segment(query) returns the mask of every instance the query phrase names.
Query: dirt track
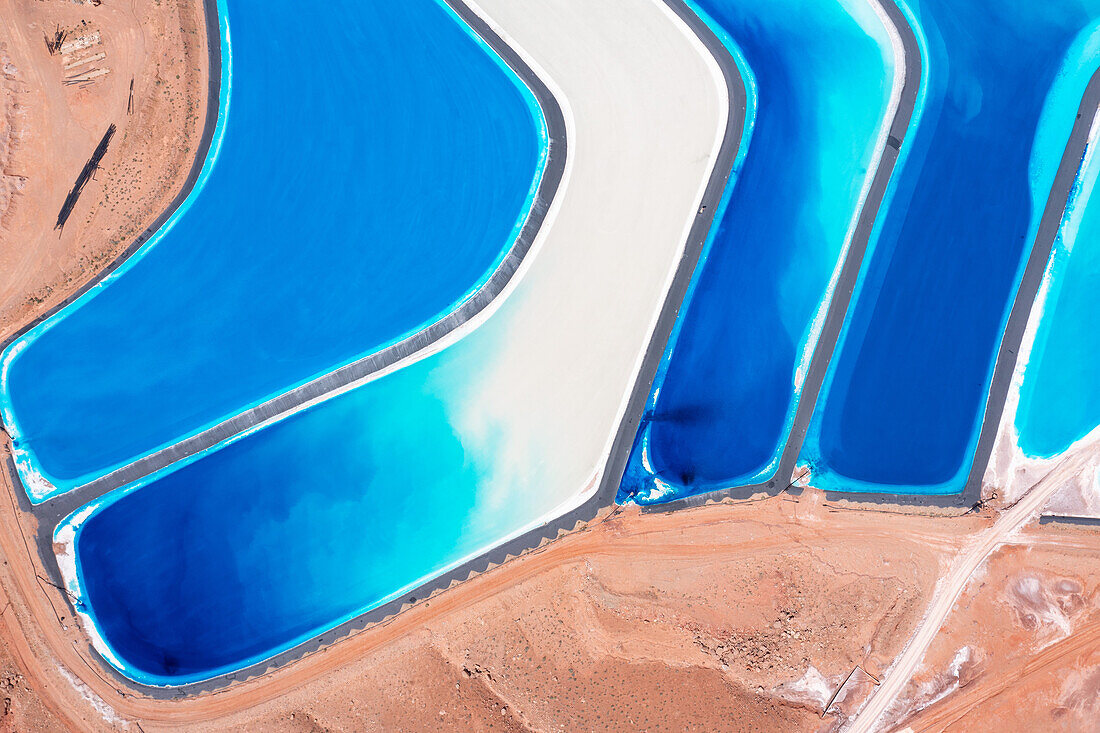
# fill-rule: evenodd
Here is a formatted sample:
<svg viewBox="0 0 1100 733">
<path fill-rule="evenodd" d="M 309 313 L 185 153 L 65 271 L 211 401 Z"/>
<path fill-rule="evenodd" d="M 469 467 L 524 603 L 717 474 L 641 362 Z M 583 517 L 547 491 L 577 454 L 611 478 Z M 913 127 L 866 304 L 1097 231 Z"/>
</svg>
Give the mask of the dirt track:
<svg viewBox="0 0 1100 733">
<path fill-rule="evenodd" d="M 1019 533 L 1009 544 L 998 550 L 968 586 L 891 715 L 900 727 L 920 731 L 963 730 L 979 728 L 1002 730 L 1093 730 L 1100 711 L 1100 541 L 1096 530 L 1070 526 L 1045 525 Z M 968 660 L 954 672 L 950 661 L 965 649 Z"/>
<path fill-rule="evenodd" d="M 1034 682 L 1041 675 L 1052 673 L 1060 676 L 1084 655 L 1091 655 L 1095 659 L 1100 648 L 1100 620 L 1094 620 L 1076 629 L 1073 635 L 1041 651 L 1033 657 L 1016 660 L 1012 663 L 999 668 L 996 675 L 978 683 L 971 684 L 945 699 L 943 703 L 935 706 L 907 721 L 906 725 L 916 731 L 943 731 L 959 726 L 967 718 L 998 697 Z"/>
<path fill-rule="evenodd" d="M 1058 464 L 1012 506 L 1006 509 L 991 527 L 974 537 L 954 561 L 950 570 L 937 587 L 928 609 L 905 649 L 850 728 L 851 733 L 867 733 L 880 728 L 880 720 L 912 678 L 915 671 L 938 634 L 941 627 L 978 570 L 992 553 L 1028 523 L 1034 520 L 1056 492 L 1069 480 L 1078 474 L 1092 459 L 1092 451 L 1081 451 Z"/>
<path fill-rule="evenodd" d="M 37 584 L 8 505 L 0 507 L 0 548 L 12 561 L 3 570 L 13 609 L 4 615 L 5 641 L 33 688 L 50 707 L 79 715 L 71 721 L 91 730 L 108 726 L 56 669 L 56 661 L 70 668 L 123 719 L 140 719 L 145 731 L 185 724 L 213 729 L 273 724 L 300 710 L 337 731 L 408 723 L 410 710 L 383 712 L 381 686 L 400 679 L 411 688 L 403 695 L 444 710 L 455 685 L 473 679 L 462 668 L 492 670 L 483 681 L 495 704 L 493 721 L 503 706 L 546 728 L 565 719 L 581 727 L 618 714 L 623 725 L 642 708 L 657 728 L 677 720 L 709 729 L 738 729 L 749 720 L 769 720 L 782 730 L 814 730 L 820 722 L 820 694 L 798 693 L 796 683 L 812 666 L 834 685 L 857 664 L 878 671 L 900 650 L 948 553 L 983 519 L 946 522 L 931 518 L 829 511 L 813 493 L 798 501 L 782 498 L 736 506 L 715 505 L 674 514 L 645 516 L 629 511 L 580 531 L 423 602 L 400 616 L 264 677 L 210 696 L 171 703 L 123 696 L 89 667 L 78 631 L 52 615 L 51 601 L 60 608 L 60 599 Z M 738 703 L 732 707 L 683 708 L 679 688 L 707 684 Z M 555 701 L 541 701 L 538 694 L 555 680 L 575 683 Z M 635 694 L 650 689 L 645 707 L 622 705 L 623 689 Z M 621 690 L 600 685 L 608 676 L 621 679 Z M 352 700 L 355 712 L 376 717 L 347 718 Z"/>
</svg>

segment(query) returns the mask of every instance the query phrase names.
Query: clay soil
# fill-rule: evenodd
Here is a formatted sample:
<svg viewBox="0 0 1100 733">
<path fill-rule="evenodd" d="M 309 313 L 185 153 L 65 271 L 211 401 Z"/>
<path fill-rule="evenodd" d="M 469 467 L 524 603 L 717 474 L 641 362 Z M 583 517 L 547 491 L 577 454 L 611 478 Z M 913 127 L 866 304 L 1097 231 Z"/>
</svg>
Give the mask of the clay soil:
<svg viewBox="0 0 1100 733">
<path fill-rule="evenodd" d="M 0 341 L 71 294 L 115 259 L 169 204 L 181 188 L 193 162 L 206 107 L 207 43 L 202 5 L 194 0 L 108 0 L 97 6 L 66 0 L 0 0 L 0 313 Z M 54 228 L 63 202 L 110 124 L 118 129 L 94 180 L 89 182 L 62 230 Z M 99 41 L 69 54 L 49 52 L 45 39 L 60 29 L 70 42 L 85 37 Z M 110 70 L 84 84 L 67 84 L 63 81 L 91 68 Z M 68 70 L 63 67 L 103 53 L 103 57 Z M 131 114 L 130 83 L 135 91 Z"/>
</svg>

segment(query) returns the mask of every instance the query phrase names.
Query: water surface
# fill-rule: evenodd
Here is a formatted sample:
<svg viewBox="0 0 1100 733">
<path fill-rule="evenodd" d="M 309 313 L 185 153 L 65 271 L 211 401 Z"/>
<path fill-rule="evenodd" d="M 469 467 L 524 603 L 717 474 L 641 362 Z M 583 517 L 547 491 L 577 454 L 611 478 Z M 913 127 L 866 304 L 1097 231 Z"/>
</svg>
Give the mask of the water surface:
<svg viewBox="0 0 1100 733">
<path fill-rule="evenodd" d="M 906 141 L 908 159 L 895 174 L 896 195 L 883 215 L 879 235 L 870 252 L 807 439 L 803 457 L 814 467 L 814 484 L 826 488 L 914 493 L 954 493 L 962 490 L 978 436 L 999 342 L 1085 83 L 1096 63 L 1096 53 L 1081 55 L 1083 38 L 1089 35 L 1100 12 L 1100 3 L 1089 0 L 1061 0 L 1038 3 L 1027 0 L 916 0 L 908 4 L 925 39 L 927 88 L 919 127 Z"/>
<path fill-rule="evenodd" d="M 493 478 L 494 456 L 460 434 L 461 416 L 448 410 L 441 395 L 448 387 L 427 364 L 417 365 L 293 417 L 168 473 L 141 488 L 113 494 L 109 505 L 82 525 L 78 545 L 84 595 L 117 664 L 133 678 L 153 684 L 180 684 L 244 666 L 304 640 L 398 594 L 492 544 L 554 508 L 554 494 L 533 492 L 520 502 Z M 544 473 L 536 465 L 524 474 L 528 486 L 537 487 Z"/>
<path fill-rule="evenodd" d="M 600 6 L 556 32 L 570 36 L 569 53 L 561 52 L 558 34 L 541 31 L 558 13 L 581 7 L 571 0 L 522 4 L 493 0 L 488 10 L 535 58 L 544 60 L 570 100 L 579 146 L 570 146 L 569 181 L 554 200 L 553 227 L 510 294 L 493 302 L 479 325 L 424 359 L 197 455 L 82 508 L 58 532 L 69 548 L 60 559 L 105 658 L 130 678 L 154 684 L 181 684 L 247 666 L 322 633 L 523 532 L 565 514 L 595 492 L 651 334 L 723 138 L 727 109 L 717 68 L 659 4 L 636 4 L 635 33 L 620 34 L 622 14 Z M 597 94 L 591 94 L 591 63 L 610 48 L 623 63 L 604 68 Z M 616 119 L 647 120 L 624 130 Z M 633 82 L 645 78 L 645 95 Z"/>
<path fill-rule="evenodd" d="M 755 89 L 755 111 L 751 140 L 731 186 L 725 210 L 718 218 L 666 353 L 619 497 L 645 503 L 766 479 L 773 473 L 788 435 L 802 380 L 830 294 L 830 283 L 847 247 L 864 193 L 882 146 L 894 76 L 893 50 L 886 28 L 867 0 L 745 2 L 740 0 L 700 0 L 697 6 L 742 60 L 742 74 Z"/>
<path fill-rule="evenodd" d="M 1100 362 L 1100 331 L 1096 327 L 1100 314 L 1100 204 L 1094 198 L 1100 166 L 1093 149 L 1088 154 L 1072 205 L 1064 221 L 1048 267 L 1044 296 L 1040 302 L 1041 315 L 1020 389 L 1019 406 L 1014 420 L 1019 446 L 1027 456 L 1047 458 L 1059 454 L 1100 425 L 1100 381 L 1097 377 L 1097 366 Z M 1095 133 L 1090 147 L 1096 144 Z"/>
<path fill-rule="evenodd" d="M 2 400 L 28 486 L 38 473 L 60 490 L 77 486 L 401 338 L 448 312 L 490 273 L 515 239 L 541 171 L 545 140 L 541 113 L 526 86 L 439 0 L 295 3 L 234 0 L 224 8 L 233 38 L 223 45 L 224 68 L 222 118 L 216 137 L 217 159 L 176 217 L 124 270 L 15 344 L 5 355 Z"/>
</svg>

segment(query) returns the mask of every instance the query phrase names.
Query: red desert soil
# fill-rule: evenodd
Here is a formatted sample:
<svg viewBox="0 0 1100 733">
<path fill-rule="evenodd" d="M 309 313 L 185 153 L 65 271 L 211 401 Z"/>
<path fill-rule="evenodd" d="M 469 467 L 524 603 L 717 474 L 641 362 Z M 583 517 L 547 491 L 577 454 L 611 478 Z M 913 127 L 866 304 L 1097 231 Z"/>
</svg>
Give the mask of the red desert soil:
<svg viewBox="0 0 1100 733">
<path fill-rule="evenodd" d="M 0 506 L 0 548 L 9 560 L 1 573 L 13 605 L 4 615 L 5 644 L 21 665 L 31 689 L 14 698 L 16 706 L 37 699 L 83 728 L 107 728 L 138 719 L 146 732 L 184 726 L 192 730 L 713 730 L 811 731 L 835 725 L 837 717 L 820 718 L 824 703 L 857 664 L 876 676 L 902 648 L 944 563 L 966 534 L 987 523 L 982 517 L 953 520 L 832 509 L 814 491 L 805 495 L 646 516 L 631 508 L 592 524 L 418 604 L 394 618 L 267 675 L 203 697 L 168 702 L 121 695 L 87 663 L 93 659 L 53 588 L 37 583 L 10 504 Z M 849 709 L 870 687 L 854 684 L 838 708 Z"/>
<path fill-rule="evenodd" d="M 0 518 L 0 731 L 141 729 L 320 731 L 421 730 L 595 730 L 806 731 L 834 729 L 856 708 L 906 642 L 947 562 L 969 535 L 989 525 L 990 516 L 947 518 L 831 505 L 817 492 L 652 516 L 625 509 L 429 599 L 385 622 L 267 675 L 197 698 L 161 702 L 118 689 L 100 666 L 59 592 L 47 584 L 34 548 L 35 519 L 16 507 L 17 488 L 3 471 Z M 0 339 L 67 297 L 119 254 L 178 194 L 192 162 L 206 102 L 206 43 L 199 0 L 105 0 L 99 7 L 71 0 L 0 0 Z M 1097 717 L 1100 553 L 1095 530 L 1043 526 L 999 553 L 950 618 L 897 720 L 916 729 L 1079 729 Z M 53 226 L 62 202 L 102 134 L 111 122 L 119 128 L 97 178 L 89 184 L 60 236 Z M 44 37 L 60 28 L 98 41 L 66 60 L 47 51 Z M 91 67 L 111 69 L 83 85 L 63 83 L 65 65 L 101 53 Z M 821 709 L 848 675 L 852 677 L 825 718 Z M 127 112 L 131 77 L 136 91 L 133 115 Z"/>
<path fill-rule="evenodd" d="M 0 0 L 0 274 L 0 340 L 73 292 L 114 259 L 163 211 L 182 187 L 194 158 L 206 106 L 207 42 L 201 3 L 196 0 L 105 0 L 100 6 L 69 0 Z M 95 180 L 89 182 L 62 231 L 54 230 L 58 214 L 76 178 L 111 123 L 118 129 Z M 59 29 L 67 33 L 66 42 L 87 47 L 51 54 L 44 39 Z M 101 74 L 82 84 L 66 84 L 64 79 Z M 133 113 L 128 113 L 131 79 L 134 91 Z"/>
<path fill-rule="evenodd" d="M 969 586 L 928 653 L 920 673 L 910 685 L 898 706 L 909 715 L 894 713 L 901 728 L 922 731 L 991 729 L 996 730 L 1068 731 L 1097 730 L 1100 711 L 1100 532 L 1052 523 L 1027 530 L 999 550 Z"/>
</svg>

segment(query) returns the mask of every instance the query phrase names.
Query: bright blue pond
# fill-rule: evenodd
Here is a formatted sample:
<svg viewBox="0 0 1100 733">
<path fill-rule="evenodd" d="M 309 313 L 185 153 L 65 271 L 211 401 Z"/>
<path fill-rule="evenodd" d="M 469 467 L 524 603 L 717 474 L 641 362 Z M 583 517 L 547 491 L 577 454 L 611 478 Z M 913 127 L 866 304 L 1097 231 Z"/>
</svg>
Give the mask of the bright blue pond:
<svg viewBox="0 0 1100 733">
<path fill-rule="evenodd" d="M 1100 202 L 1094 200 L 1100 163 L 1093 152 L 1085 166 L 1079 191 L 1065 221 L 1048 270 L 1049 288 L 1042 304 L 1042 313 L 1020 391 L 1020 400 L 1015 422 L 1020 448 L 1031 457 L 1048 457 L 1061 453 L 1100 424 L 1100 381 L 1096 367 L 1100 362 L 1100 264 Z"/>
<path fill-rule="evenodd" d="M 49 329 L 37 328 L 6 367 L 5 419 L 17 434 L 24 472 L 38 471 L 61 490 L 76 486 L 387 344 L 445 314 L 495 268 L 526 214 L 545 148 L 542 117 L 529 90 L 443 3 L 432 0 L 302 3 L 235 0 L 228 5 L 232 52 L 232 85 L 217 163 L 187 211 L 128 271 L 63 313 Z"/>
<path fill-rule="evenodd" d="M 1063 66 L 1100 13 L 1100 3 L 1087 0 L 916 0 L 910 4 L 927 41 L 926 96 L 918 133 L 907 141 L 909 157 L 895 179 L 896 194 L 881 223 L 880 236 L 869 258 L 803 454 L 814 468 L 814 484 L 826 488 L 950 494 L 962 489 L 977 439 L 999 338 L 1085 83 L 1098 59 Z M 1051 96 L 1056 80 L 1077 90 Z"/>
<path fill-rule="evenodd" d="M 828 286 L 844 250 L 859 207 L 865 182 L 881 147 L 894 77 L 893 51 L 885 29 L 868 0 L 744 2 L 740 0 L 702 0 L 697 4 L 744 62 L 743 75 L 756 92 L 755 121 L 747 151 L 690 292 L 665 359 L 619 496 L 644 503 L 767 478 L 773 471 L 788 434 L 801 384 L 799 372 L 816 342 L 815 317 L 828 299 Z"/>
</svg>

